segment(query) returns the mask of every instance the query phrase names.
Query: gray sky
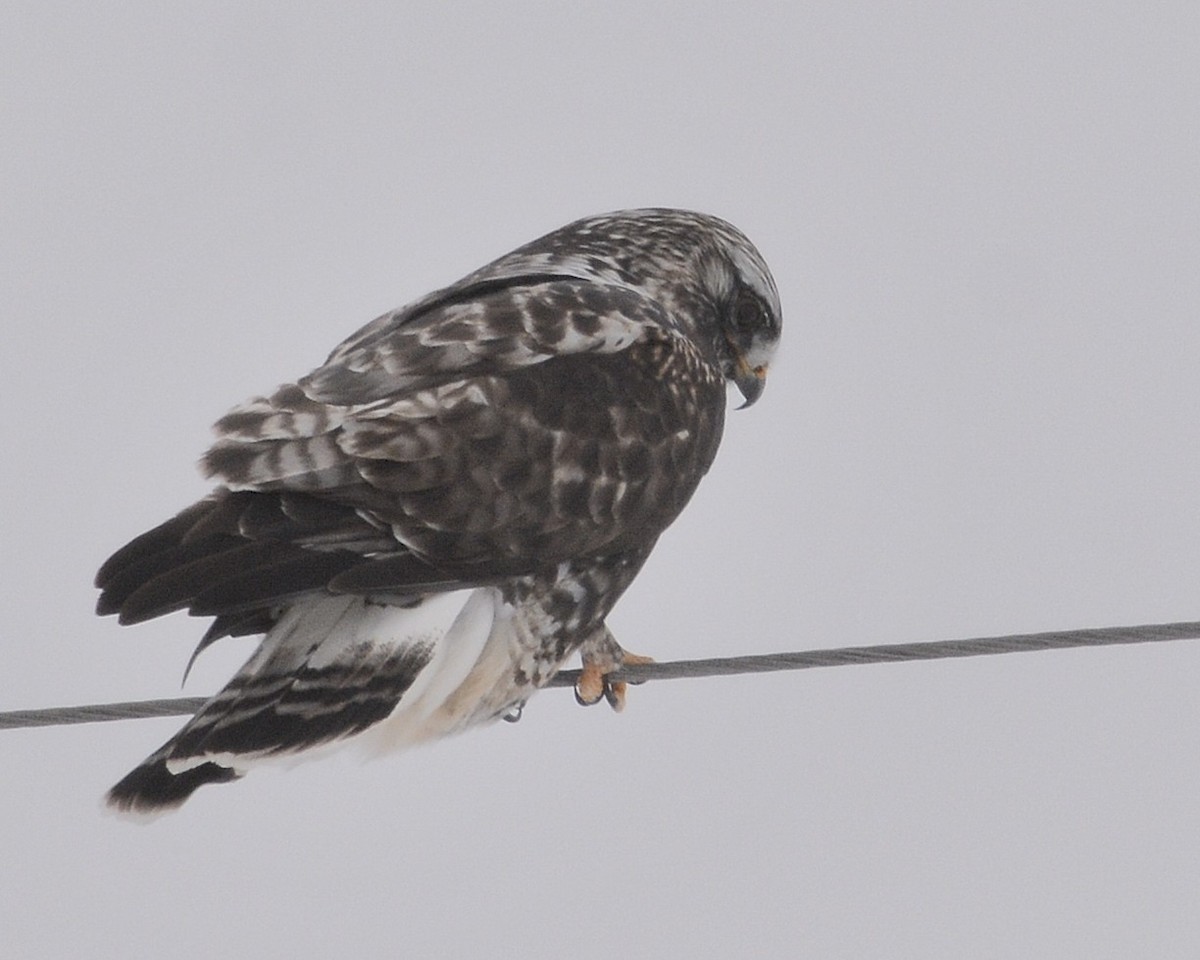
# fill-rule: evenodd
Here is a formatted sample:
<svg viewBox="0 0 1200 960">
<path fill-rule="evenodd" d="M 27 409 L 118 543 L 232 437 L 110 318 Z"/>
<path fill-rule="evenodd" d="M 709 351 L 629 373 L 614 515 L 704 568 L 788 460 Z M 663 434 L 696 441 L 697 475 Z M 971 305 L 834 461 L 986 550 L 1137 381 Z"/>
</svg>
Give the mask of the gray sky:
<svg viewBox="0 0 1200 960">
<path fill-rule="evenodd" d="M 882 3 L 674 5 L 354 5 L 57 5 L 9 2 L 0 7 L 3 492 L 0 709 L 172 695 L 202 624 L 180 615 L 129 630 L 93 617 L 92 573 L 110 551 L 206 492 L 194 466 L 212 422 L 234 403 L 306 372 L 359 324 L 577 216 L 631 205 L 675 205 L 721 214 L 746 230 L 773 266 L 784 303 L 786 348 L 760 405 L 732 416 L 715 469 L 610 620 L 625 646 L 660 659 L 1200 618 L 1200 321 L 1200 13 L 1194 3 Z M 648 685 L 633 691 L 625 715 L 578 708 L 563 690 L 535 697 L 522 720 L 370 764 L 345 755 L 201 791 L 181 812 L 142 828 L 101 813 L 101 793 L 179 725 L 174 719 L 1 734 L 0 937 L 11 957 L 250 956 L 730 957 L 1193 957 L 1200 954 L 1199 643 Z M 202 657 L 186 692 L 211 692 L 250 650 L 234 640 Z"/>
</svg>

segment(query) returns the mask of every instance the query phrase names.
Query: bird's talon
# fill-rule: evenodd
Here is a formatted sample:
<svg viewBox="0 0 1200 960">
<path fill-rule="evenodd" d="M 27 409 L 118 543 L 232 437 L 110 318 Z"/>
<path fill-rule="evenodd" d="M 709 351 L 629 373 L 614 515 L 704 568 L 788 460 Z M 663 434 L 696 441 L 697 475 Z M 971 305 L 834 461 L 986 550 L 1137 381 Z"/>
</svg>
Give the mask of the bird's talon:
<svg viewBox="0 0 1200 960">
<path fill-rule="evenodd" d="M 625 706 L 627 683 L 623 681 L 613 681 L 609 682 L 606 680 L 604 691 L 605 698 L 614 712 L 622 712 Z"/>
<path fill-rule="evenodd" d="M 591 706 L 597 703 L 603 697 L 607 695 L 607 683 L 604 673 L 598 665 L 585 663 L 574 688 L 575 700 L 582 706 Z"/>
<path fill-rule="evenodd" d="M 625 652 L 616 646 L 613 655 L 596 657 L 585 653 L 582 670 L 575 685 L 575 697 L 578 704 L 585 706 L 595 705 L 603 697 L 615 712 L 620 712 L 625 708 L 627 689 L 630 683 L 640 684 L 645 681 L 630 681 L 615 679 L 622 666 L 654 663 L 653 658 Z"/>
</svg>

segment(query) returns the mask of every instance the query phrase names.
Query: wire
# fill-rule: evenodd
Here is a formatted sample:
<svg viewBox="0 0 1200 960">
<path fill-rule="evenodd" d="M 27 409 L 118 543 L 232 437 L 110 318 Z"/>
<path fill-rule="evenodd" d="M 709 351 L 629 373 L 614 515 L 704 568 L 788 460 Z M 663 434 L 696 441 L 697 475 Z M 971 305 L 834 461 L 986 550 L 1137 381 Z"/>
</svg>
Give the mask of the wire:
<svg viewBox="0 0 1200 960">
<path fill-rule="evenodd" d="M 619 678 L 633 683 L 655 680 L 709 677 L 861 664 L 945 659 L 1058 649 L 1200 639 L 1200 621 L 1163 624 L 1085 629 L 952 640 L 839 648 L 698 660 L 688 660 L 625 666 L 619 671 Z M 562 671 L 547 686 L 572 686 L 578 677 L 578 671 Z"/>
<path fill-rule="evenodd" d="M 712 677 L 849 665 L 920 661 L 1073 648 L 1200 639 L 1200 621 L 1163 624 L 1086 629 L 927 642 L 861 646 L 698 660 L 687 660 L 625 666 L 612 676 L 633 683 L 656 680 Z M 0 730 L 7 729 L 194 714 L 208 698 L 191 697 L 0 712 Z M 553 687 L 573 686 L 579 677 L 579 670 L 560 671 L 546 686 Z"/>
<path fill-rule="evenodd" d="M 190 715 L 196 713 L 208 699 L 203 697 L 187 697 L 152 700 L 133 701 L 81 706 L 23 710 L 0 713 L 0 729 L 65 725 L 95 722 L 168 716 Z"/>
</svg>

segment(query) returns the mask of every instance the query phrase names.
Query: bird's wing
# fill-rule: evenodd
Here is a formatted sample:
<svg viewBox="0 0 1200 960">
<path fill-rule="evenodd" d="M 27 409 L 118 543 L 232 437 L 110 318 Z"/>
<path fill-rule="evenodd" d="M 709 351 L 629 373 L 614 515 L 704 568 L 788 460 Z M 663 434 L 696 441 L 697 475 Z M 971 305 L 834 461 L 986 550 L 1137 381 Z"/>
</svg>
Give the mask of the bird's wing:
<svg viewBox="0 0 1200 960">
<path fill-rule="evenodd" d="M 548 569 L 563 560 L 647 546 L 681 510 L 714 456 L 724 416 L 724 380 L 653 302 L 626 287 L 560 278 L 537 278 L 477 289 L 378 319 L 338 347 L 324 365 L 296 384 L 238 407 L 217 423 L 218 440 L 203 460 L 206 471 L 227 488 L 131 543 L 102 567 L 100 609 L 132 622 L 184 607 L 199 615 L 216 615 L 215 635 L 260 629 L 272 605 L 324 586 L 340 592 L 419 594 Z"/>
</svg>

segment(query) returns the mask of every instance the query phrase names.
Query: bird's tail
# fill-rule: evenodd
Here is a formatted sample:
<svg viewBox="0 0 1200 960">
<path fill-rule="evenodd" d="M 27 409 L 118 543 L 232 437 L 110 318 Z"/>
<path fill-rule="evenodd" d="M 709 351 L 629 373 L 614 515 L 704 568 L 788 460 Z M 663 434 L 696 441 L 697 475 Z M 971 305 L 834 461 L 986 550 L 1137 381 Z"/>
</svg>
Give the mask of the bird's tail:
<svg viewBox="0 0 1200 960">
<path fill-rule="evenodd" d="M 429 595 L 400 607 L 359 596 L 311 596 L 297 602 L 280 617 L 242 669 L 172 738 L 111 789 L 106 798 L 110 806 L 125 813 L 154 814 L 181 805 L 200 785 L 237 780 L 253 763 L 291 755 L 357 734 L 389 718 L 387 739 L 394 747 L 448 733 L 504 713 L 531 692 L 513 681 L 510 621 L 497 590 L 487 588 Z"/>
</svg>

